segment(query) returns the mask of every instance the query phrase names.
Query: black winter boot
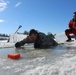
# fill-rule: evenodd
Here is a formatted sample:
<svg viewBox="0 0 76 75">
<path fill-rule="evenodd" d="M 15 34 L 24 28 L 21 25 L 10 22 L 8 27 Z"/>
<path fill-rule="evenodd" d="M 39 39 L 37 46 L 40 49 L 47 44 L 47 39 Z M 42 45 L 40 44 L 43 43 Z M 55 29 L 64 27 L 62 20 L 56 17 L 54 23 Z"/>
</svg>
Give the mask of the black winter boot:
<svg viewBox="0 0 76 75">
<path fill-rule="evenodd" d="M 70 42 L 71 41 L 71 37 L 69 36 L 67 36 L 68 40 L 66 40 L 66 42 Z"/>
</svg>

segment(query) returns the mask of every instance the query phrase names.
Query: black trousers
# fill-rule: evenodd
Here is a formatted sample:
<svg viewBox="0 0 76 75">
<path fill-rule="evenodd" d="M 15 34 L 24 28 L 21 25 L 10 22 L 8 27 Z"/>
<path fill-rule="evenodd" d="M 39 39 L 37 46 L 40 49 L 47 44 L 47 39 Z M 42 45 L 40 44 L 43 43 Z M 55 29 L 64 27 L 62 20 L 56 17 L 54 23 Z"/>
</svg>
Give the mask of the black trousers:
<svg viewBox="0 0 76 75">
<path fill-rule="evenodd" d="M 73 34 L 73 33 L 72 29 L 67 29 L 66 28 L 65 33 L 67 37 L 71 34 Z"/>
</svg>

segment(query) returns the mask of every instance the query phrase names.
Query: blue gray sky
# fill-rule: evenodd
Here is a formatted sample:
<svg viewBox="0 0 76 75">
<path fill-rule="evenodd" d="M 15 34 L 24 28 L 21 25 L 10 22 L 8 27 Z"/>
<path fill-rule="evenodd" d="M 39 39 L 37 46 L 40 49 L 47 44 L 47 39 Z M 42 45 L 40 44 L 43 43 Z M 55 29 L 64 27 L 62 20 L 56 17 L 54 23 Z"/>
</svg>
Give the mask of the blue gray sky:
<svg viewBox="0 0 76 75">
<path fill-rule="evenodd" d="M 69 20 L 73 18 L 73 12 L 76 11 L 76 0 L 0 0 L 0 33 L 3 33 L 10 34 L 15 32 L 19 25 L 22 25 L 22 27 L 19 31 L 20 33 L 21 31 L 21 33 L 25 31 L 25 30 L 28 31 L 31 29 L 35 29 L 45 33 L 52 32 L 54 34 L 58 34 L 63 32 L 66 31 L 64 30 L 68 28 L 68 24 Z"/>
</svg>

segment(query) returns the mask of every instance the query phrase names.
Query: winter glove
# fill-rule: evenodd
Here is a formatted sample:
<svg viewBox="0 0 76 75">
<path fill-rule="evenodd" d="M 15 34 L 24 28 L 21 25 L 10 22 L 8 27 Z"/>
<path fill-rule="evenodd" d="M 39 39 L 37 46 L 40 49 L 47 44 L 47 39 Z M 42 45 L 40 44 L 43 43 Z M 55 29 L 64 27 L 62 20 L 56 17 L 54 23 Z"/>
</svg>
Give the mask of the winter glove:
<svg viewBox="0 0 76 75">
<path fill-rule="evenodd" d="M 20 47 L 20 45 L 21 47 L 20 42 L 17 42 L 15 45 L 16 48 Z"/>
</svg>

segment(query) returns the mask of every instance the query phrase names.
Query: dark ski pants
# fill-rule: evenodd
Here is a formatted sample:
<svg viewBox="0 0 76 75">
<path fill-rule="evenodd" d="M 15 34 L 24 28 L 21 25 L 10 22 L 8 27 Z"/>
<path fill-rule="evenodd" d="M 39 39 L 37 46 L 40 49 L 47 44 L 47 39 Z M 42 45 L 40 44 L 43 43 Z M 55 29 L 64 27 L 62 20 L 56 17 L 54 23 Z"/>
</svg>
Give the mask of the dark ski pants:
<svg viewBox="0 0 76 75">
<path fill-rule="evenodd" d="M 74 34 L 76 40 L 76 31 L 71 29 L 67 29 L 66 28 L 65 33 L 67 37 L 71 35 L 69 34 Z"/>
</svg>

